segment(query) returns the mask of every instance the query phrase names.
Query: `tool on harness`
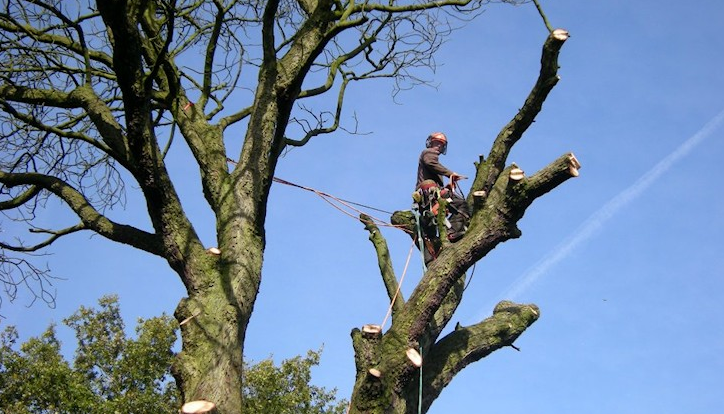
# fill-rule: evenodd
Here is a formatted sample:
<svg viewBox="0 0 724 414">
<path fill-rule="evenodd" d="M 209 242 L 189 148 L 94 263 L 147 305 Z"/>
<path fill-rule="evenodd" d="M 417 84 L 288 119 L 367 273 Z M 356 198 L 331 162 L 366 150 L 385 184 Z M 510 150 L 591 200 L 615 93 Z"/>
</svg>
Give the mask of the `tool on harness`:
<svg viewBox="0 0 724 414">
<path fill-rule="evenodd" d="M 439 203 L 438 201 L 441 196 L 441 189 L 434 180 L 425 180 L 420 185 L 416 191 L 412 193 L 413 202 L 412 209 L 416 217 L 418 245 L 423 255 L 424 261 L 426 264 L 437 258 L 439 246 L 438 223 Z M 445 218 L 446 225 L 449 224 L 447 218 Z"/>
<path fill-rule="evenodd" d="M 431 180 L 424 180 L 420 185 L 420 186 L 413 194 L 413 199 L 418 203 L 418 211 L 420 211 L 421 215 L 428 219 L 433 220 L 436 225 L 437 212 L 439 212 L 439 204 L 438 200 L 442 195 L 441 190 L 435 181 Z"/>
<path fill-rule="evenodd" d="M 463 176 L 451 177 L 450 183 L 442 188 L 433 180 L 426 180 L 422 182 L 417 190 L 412 194 L 413 202 L 413 208 L 419 212 L 420 218 L 420 228 L 423 238 L 429 241 L 430 246 L 439 245 L 438 219 L 440 205 L 438 199 L 445 199 L 449 214 L 444 215 L 444 224 L 447 229 L 447 239 L 452 242 L 456 242 L 463 237 L 470 219 L 469 209 L 462 193 L 456 184 L 456 180 L 467 178 Z M 436 256 L 437 252 L 434 248 L 430 249 L 431 256 Z"/>
</svg>

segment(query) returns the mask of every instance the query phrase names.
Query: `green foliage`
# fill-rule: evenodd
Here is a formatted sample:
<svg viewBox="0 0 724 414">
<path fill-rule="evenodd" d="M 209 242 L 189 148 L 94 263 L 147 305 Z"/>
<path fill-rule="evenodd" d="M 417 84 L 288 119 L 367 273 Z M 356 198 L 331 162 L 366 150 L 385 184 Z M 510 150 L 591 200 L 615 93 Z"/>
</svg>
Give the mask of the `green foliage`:
<svg viewBox="0 0 724 414">
<path fill-rule="evenodd" d="M 299 356 L 283 361 L 278 368 L 270 358 L 250 366 L 245 364 L 244 370 L 243 413 L 286 414 L 345 414 L 347 405 L 345 401 L 335 402 L 336 389 L 328 391 L 323 388 L 311 385 L 311 367 L 319 364 L 321 351 L 308 351 L 306 358 Z"/>
<path fill-rule="evenodd" d="M 181 402 L 175 383 L 171 380 L 170 367 L 174 355 L 172 348 L 177 338 L 177 322 L 167 315 L 139 321 L 136 330 L 136 339 L 127 338 L 116 295 L 100 298 L 98 309 L 82 307 L 63 322 L 74 330 L 78 343 L 72 365 L 63 358 L 55 327 L 51 325 L 40 337 L 30 339 L 18 347 L 18 331 L 10 326 L 0 333 L 0 414 L 77 414 L 139 413 L 148 414 L 177 413 Z M 309 351 L 306 357 L 298 357 L 286 360 L 278 367 L 269 359 L 252 365 L 245 365 L 244 397 L 244 413 L 265 414 L 345 414 L 346 402 L 336 402 L 336 391 L 310 385 L 312 367 L 319 364 L 320 352 Z"/>
<path fill-rule="evenodd" d="M 7 328 L 0 337 L 0 408 L 0 413 L 7 414 L 44 413 L 175 413 L 180 405 L 178 392 L 169 374 L 170 365 L 174 355 L 171 349 L 176 340 L 176 320 L 166 315 L 137 322 L 136 339 L 126 338 L 116 296 L 106 296 L 99 300 L 99 309 L 82 307 L 63 322 L 75 331 L 78 345 L 72 366 L 63 358 L 53 325 L 40 337 L 31 339 L 21 345 L 19 351 L 14 350 L 18 335 L 14 327 Z"/>
<path fill-rule="evenodd" d="M 0 336 L 0 408 L 0 412 L 17 414 L 26 413 L 50 413 L 91 412 L 96 398 L 84 384 L 84 378 L 63 360 L 60 354 L 60 344 L 56 339 L 54 326 L 50 326 L 40 337 L 31 339 L 20 347 L 20 353 L 11 348 L 17 340 L 17 331 L 12 327 L 8 327 Z"/>
</svg>

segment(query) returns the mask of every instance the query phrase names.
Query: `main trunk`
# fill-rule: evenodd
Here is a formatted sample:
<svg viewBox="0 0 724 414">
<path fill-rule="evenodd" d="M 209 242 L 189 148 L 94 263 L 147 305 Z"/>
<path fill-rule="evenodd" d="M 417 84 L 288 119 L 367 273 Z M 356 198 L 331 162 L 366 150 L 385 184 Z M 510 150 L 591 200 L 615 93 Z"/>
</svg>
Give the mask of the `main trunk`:
<svg viewBox="0 0 724 414">
<path fill-rule="evenodd" d="M 204 400 L 214 402 L 223 413 L 239 412 L 241 404 L 241 374 L 244 333 L 249 318 L 244 318 L 239 308 L 229 298 L 223 283 L 211 286 L 203 291 L 182 300 L 177 307 L 176 316 L 181 323 L 182 349 L 174 366 L 174 374 L 185 401 Z M 211 270 L 218 280 L 222 280 L 218 270 Z"/>
<path fill-rule="evenodd" d="M 219 253 L 213 250 L 202 253 L 203 257 L 193 274 L 194 285 L 189 290 L 189 296 L 179 303 L 175 315 L 181 326 L 182 349 L 174 366 L 174 375 L 182 392 L 184 401 L 205 400 L 215 403 L 219 413 L 240 413 L 242 404 L 242 363 L 244 339 L 261 277 L 262 258 L 264 247 L 263 238 L 252 223 L 240 218 L 239 209 L 244 206 L 237 206 L 235 217 L 219 234 Z"/>
<path fill-rule="evenodd" d="M 266 212 L 266 205 L 283 132 L 277 129 L 277 125 L 286 125 L 288 111 L 281 111 L 271 81 L 275 78 L 262 72 L 254 112 L 250 118 L 244 145 L 237 163 L 231 173 L 205 177 L 205 188 L 214 188 L 219 190 L 208 192 L 216 217 L 218 250 L 203 251 L 201 257 L 188 263 L 187 269 L 192 273 L 181 276 L 186 282 L 189 297 L 181 301 L 175 314 L 181 325 L 183 348 L 175 366 L 174 374 L 183 394 L 184 401 L 205 400 L 213 402 L 221 414 L 240 413 L 242 408 L 242 363 L 245 334 L 261 280 L 262 262 L 265 244 L 264 228 Z"/>
</svg>

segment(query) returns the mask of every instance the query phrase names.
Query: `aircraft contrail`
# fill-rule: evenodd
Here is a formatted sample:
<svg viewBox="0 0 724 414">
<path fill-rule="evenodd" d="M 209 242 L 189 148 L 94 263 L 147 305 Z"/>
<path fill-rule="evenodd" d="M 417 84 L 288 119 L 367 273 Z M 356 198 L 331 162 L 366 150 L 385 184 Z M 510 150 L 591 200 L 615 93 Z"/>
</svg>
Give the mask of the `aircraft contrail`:
<svg viewBox="0 0 724 414">
<path fill-rule="evenodd" d="M 696 133 L 690 137 L 677 148 L 642 176 L 633 184 L 612 198 L 601 208 L 593 214 L 575 231 L 541 260 L 534 265 L 513 282 L 510 287 L 496 299 L 514 300 L 534 283 L 548 272 L 555 265 L 567 257 L 580 245 L 592 237 L 611 218 L 620 210 L 636 198 L 655 182 L 678 161 L 689 153 L 699 144 L 711 135 L 724 121 L 724 110 L 723 110 L 706 124 Z M 489 312 L 492 307 L 491 305 L 484 311 Z"/>
</svg>

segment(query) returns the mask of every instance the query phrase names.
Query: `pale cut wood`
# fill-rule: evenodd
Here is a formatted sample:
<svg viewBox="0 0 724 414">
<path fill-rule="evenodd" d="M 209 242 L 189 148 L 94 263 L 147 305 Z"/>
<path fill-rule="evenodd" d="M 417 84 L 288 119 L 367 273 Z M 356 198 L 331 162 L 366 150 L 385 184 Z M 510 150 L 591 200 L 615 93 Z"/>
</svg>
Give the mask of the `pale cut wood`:
<svg viewBox="0 0 724 414">
<path fill-rule="evenodd" d="M 577 177 L 579 176 L 579 172 L 578 171 L 581 167 L 580 163 L 579 162 L 575 156 L 571 153 L 570 155 L 569 153 L 569 172 L 573 177 Z"/>
<path fill-rule="evenodd" d="M 179 326 L 183 326 L 184 325 L 200 314 L 200 312 L 197 312 L 185 319 L 179 323 Z"/>
<path fill-rule="evenodd" d="M 564 41 L 568 39 L 569 37 L 569 33 L 567 30 L 563 29 L 556 29 L 552 32 L 552 36 L 556 39 L 560 41 Z"/>
<path fill-rule="evenodd" d="M 512 168 L 510 171 L 510 176 L 509 174 L 510 179 L 514 181 L 518 181 L 522 180 L 525 176 L 524 172 L 522 169 L 515 167 L 517 168 Z"/>
<path fill-rule="evenodd" d="M 370 375 L 371 375 L 377 378 L 380 378 L 382 374 L 381 371 L 375 368 L 370 368 L 368 371 Z"/>
<path fill-rule="evenodd" d="M 477 207 L 481 207 L 488 193 L 484 190 L 481 190 L 473 192 L 474 201 L 474 205 Z"/>
<path fill-rule="evenodd" d="M 209 401 L 202 400 L 198 400 L 189 402 L 183 405 L 180 412 L 182 414 L 215 414 L 218 412 L 214 403 Z"/>
<path fill-rule="evenodd" d="M 422 365 L 422 357 L 418 351 L 412 348 L 409 348 L 406 352 L 406 354 L 409 360 L 417 367 L 421 367 Z"/>
</svg>

